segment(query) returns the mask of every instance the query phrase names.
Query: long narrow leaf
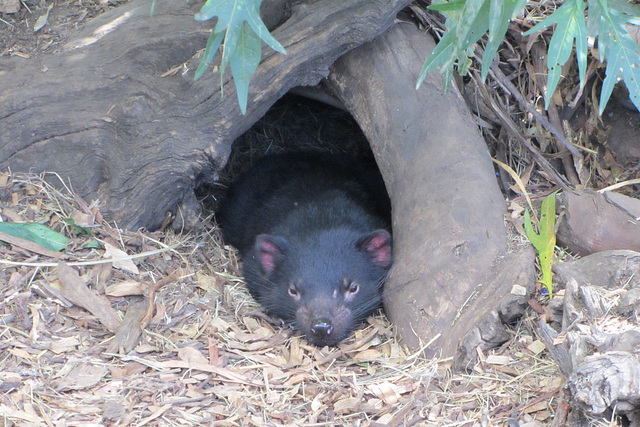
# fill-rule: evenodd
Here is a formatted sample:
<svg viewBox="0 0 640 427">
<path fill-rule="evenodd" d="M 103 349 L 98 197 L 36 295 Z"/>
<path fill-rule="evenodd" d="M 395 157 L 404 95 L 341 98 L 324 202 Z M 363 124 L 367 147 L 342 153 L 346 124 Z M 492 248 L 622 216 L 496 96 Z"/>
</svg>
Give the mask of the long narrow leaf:
<svg viewBox="0 0 640 427">
<path fill-rule="evenodd" d="M 573 50 L 574 40 L 576 40 L 577 53 L 581 85 L 585 85 L 586 71 L 587 39 L 586 21 L 584 16 L 585 4 L 584 0 L 567 0 L 559 9 L 529 30 L 523 34 L 528 35 L 540 31 L 552 25 L 557 24 L 549 45 L 547 60 L 548 77 L 547 82 L 547 92 L 545 98 L 545 108 L 549 107 L 550 101 L 560 79 L 563 67 L 570 57 Z"/>
<path fill-rule="evenodd" d="M 556 242 L 555 227 L 555 201 L 556 191 L 543 200 L 541 211 L 541 218 L 540 222 L 541 234 L 546 245 L 540 253 L 540 261 L 542 273 L 542 282 L 546 287 L 551 297 L 552 293 L 552 272 L 551 268 L 553 263 L 553 255 Z"/>
<path fill-rule="evenodd" d="M 453 68 L 453 63 L 452 56 L 456 42 L 456 34 L 452 31 L 448 31 L 437 45 L 431 54 L 424 63 L 418 78 L 416 86 L 417 90 L 423 82 L 429 72 L 433 71 L 436 67 L 441 66 L 444 74 L 445 68 Z"/>
<path fill-rule="evenodd" d="M 606 76 L 603 82 L 600 98 L 599 114 L 602 114 L 615 85 L 620 79 L 624 79 L 630 94 L 630 98 L 636 107 L 640 110 L 640 48 L 636 42 L 632 40 L 626 29 L 627 18 L 613 9 L 606 10 L 600 9 L 602 13 L 599 31 L 599 50 L 601 54 L 601 59 L 607 61 Z"/>
<path fill-rule="evenodd" d="M 224 41 L 219 69 L 220 75 L 220 84 L 223 88 L 224 73 L 230 64 L 237 91 L 240 109 L 245 115 L 248 98 L 248 88 L 251 75 L 255 72 L 261 56 L 260 40 L 262 40 L 275 50 L 286 55 L 284 47 L 270 34 L 260 16 L 259 9 L 262 0 L 207 0 L 198 13 L 195 14 L 195 19 L 202 21 L 216 17 L 217 21 L 206 47 L 205 52 L 195 74 L 196 79 L 202 76 L 209 62 L 213 59 L 223 39 Z"/>
<path fill-rule="evenodd" d="M 260 1 L 256 1 L 251 3 L 250 9 L 247 14 L 247 21 L 256 35 L 274 50 L 286 55 L 286 51 L 282 45 L 271 35 L 261 18 L 259 10 Z"/>
<path fill-rule="evenodd" d="M 489 28 L 488 41 L 482 58 L 481 77 L 483 81 L 486 79 L 487 75 L 494 58 L 502 42 L 507 31 L 511 19 L 514 14 L 521 11 L 527 0 L 491 0 L 489 14 Z"/>
<path fill-rule="evenodd" d="M 465 3 L 460 20 L 456 26 L 457 39 L 461 42 L 459 46 L 459 50 L 463 51 L 467 49 L 471 43 L 473 43 L 485 34 L 488 28 L 488 0 L 467 0 Z M 478 18 L 482 16 L 484 12 L 487 24 L 482 28 L 478 29 Z M 474 32 L 478 32 L 479 30 L 481 33 L 476 39 Z"/>
<path fill-rule="evenodd" d="M 441 13 L 454 12 L 460 12 L 463 10 L 466 0 L 453 0 L 453 1 L 437 4 L 432 4 L 427 7 L 428 9 L 437 11 Z"/>
<path fill-rule="evenodd" d="M 224 32 L 216 33 L 212 32 L 209 38 L 204 52 L 203 57 L 195 73 L 194 78 L 196 80 L 200 78 L 212 60 L 220 45 L 224 37 Z"/>
<path fill-rule="evenodd" d="M 250 76 L 254 73 L 260 61 L 261 49 L 261 43 L 260 39 L 254 32 L 248 23 L 244 22 L 238 41 L 236 52 L 230 59 L 230 64 L 236 87 L 239 104 L 243 114 L 245 114 L 248 94 Z"/>
<path fill-rule="evenodd" d="M 219 17 L 216 26 L 221 28 L 218 32 L 226 28 L 230 20 L 237 2 L 236 0 L 207 0 L 200 10 L 200 11 L 195 14 L 194 18 L 198 21 L 203 21 L 208 20 L 214 17 Z"/>
<path fill-rule="evenodd" d="M 34 242 L 54 251 L 60 251 L 64 250 L 69 242 L 69 239 L 65 236 L 39 223 L 14 223 L 0 222 L 0 231 L 11 235 L 17 237 Z"/>
</svg>

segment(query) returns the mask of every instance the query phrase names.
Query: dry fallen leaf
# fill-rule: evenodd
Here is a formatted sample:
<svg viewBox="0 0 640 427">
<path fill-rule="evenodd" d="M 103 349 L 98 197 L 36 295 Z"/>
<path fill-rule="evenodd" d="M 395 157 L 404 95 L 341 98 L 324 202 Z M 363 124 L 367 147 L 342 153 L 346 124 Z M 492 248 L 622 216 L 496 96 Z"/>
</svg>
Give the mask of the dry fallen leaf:
<svg viewBox="0 0 640 427">
<path fill-rule="evenodd" d="M 96 294 L 88 288 L 79 275 L 73 268 L 62 262 L 60 262 L 57 267 L 58 271 L 58 276 L 62 285 L 60 290 L 63 296 L 74 304 L 83 308 L 89 311 L 100 320 L 103 325 L 112 332 L 116 332 L 120 328 L 121 321 L 116 311 L 112 308 L 110 303 L 106 297 Z"/>
<path fill-rule="evenodd" d="M 336 413 L 352 413 L 358 411 L 358 407 L 361 402 L 361 398 L 350 397 L 339 400 L 334 403 L 333 408 Z"/>
<path fill-rule="evenodd" d="M 104 259 L 110 259 L 108 258 L 114 259 L 113 264 L 114 267 L 123 270 L 127 271 L 133 274 L 139 274 L 139 271 L 137 267 L 131 259 L 127 259 L 128 255 L 127 253 L 104 241 L 105 248 Z"/>
<path fill-rule="evenodd" d="M 68 374 L 57 383 L 56 387 L 57 391 L 76 390 L 88 388 L 98 383 L 107 373 L 107 368 L 103 364 L 95 365 L 89 362 L 81 362 L 76 364 Z"/>
<path fill-rule="evenodd" d="M 222 285 L 216 277 L 199 272 L 196 275 L 196 285 L 200 288 L 208 292 L 212 292 L 213 291 L 217 292 L 221 292 Z"/>
<path fill-rule="evenodd" d="M 27 360 L 31 360 L 32 356 L 27 352 L 21 349 L 13 348 L 8 350 L 9 352 L 10 353 L 19 358 L 22 358 Z"/>
<path fill-rule="evenodd" d="M 374 349 L 367 349 L 369 350 L 362 351 L 353 356 L 354 361 L 359 362 L 364 362 L 376 360 L 380 359 L 382 356 L 380 352 L 378 350 Z"/>
<path fill-rule="evenodd" d="M 80 342 L 77 337 L 71 336 L 73 337 L 67 337 L 59 339 L 52 341 L 50 346 L 50 350 L 57 354 L 60 354 L 72 350 L 78 346 Z"/>
<path fill-rule="evenodd" d="M 143 295 L 146 287 L 143 283 L 137 281 L 131 280 L 126 280 L 105 287 L 105 294 L 109 296 L 120 296 L 139 295 Z"/>
<path fill-rule="evenodd" d="M 196 363 L 209 364 L 209 361 L 204 354 L 203 354 L 198 350 L 192 347 L 183 347 L 178 352 L 178 356 L 181 360 L 186 361 L 192 363 Z"/>
<path fill-rule="evenodd" d="M 389 382 L 385 381 L 385 382 L 378 384 L 373 384 L 368 387 L 369 391 L 388 405 L 392 405 L 396 403 L 400 398 L 400 394 L 396 390 L 395 386 Z"/>
<path fill-rule="evenodd" d="M 75 210 L 71 213 L 70 217 L 74 220 L 75 224 L 79 226 L 84 227 L 90 226 L 95 224 L 93 215 L 87 214 L 77 210 Z"/>
<path fill-rule="evenodd" d="M 4 419 L 15 418 L 26 421 L 32 423 L 37 423 L 44 424 L 44 420 L 36 415 L 28 413 L 24 411 L 16 410 L 4 405 L 0 405 L 0 416 L 4 421 Z M 10 423 L 6 425 L 11 425 Z"/>
</svg>

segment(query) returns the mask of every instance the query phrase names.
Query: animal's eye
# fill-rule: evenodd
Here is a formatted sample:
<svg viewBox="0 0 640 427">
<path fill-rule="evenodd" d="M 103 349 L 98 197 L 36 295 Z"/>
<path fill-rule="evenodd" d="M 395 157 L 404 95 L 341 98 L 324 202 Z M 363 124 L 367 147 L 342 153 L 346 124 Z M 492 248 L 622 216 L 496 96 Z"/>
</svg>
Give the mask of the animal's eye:
<svg viewBox="0 0 640 427">
<path fill-rule="evenodd" d="M 356 283 L 352 283 L 354 282 L 350 283 L 347 289 L 347 292 L 353 294 L 357 293 L 359 290 L 359 285 Z"/>
<path fill-rule="evenodd" d="M 298 298 L 299 293 L 295 286 L 294 285 L 290 285 L 288 289 L 288 294 L 294 298 Z"/>
</svg>

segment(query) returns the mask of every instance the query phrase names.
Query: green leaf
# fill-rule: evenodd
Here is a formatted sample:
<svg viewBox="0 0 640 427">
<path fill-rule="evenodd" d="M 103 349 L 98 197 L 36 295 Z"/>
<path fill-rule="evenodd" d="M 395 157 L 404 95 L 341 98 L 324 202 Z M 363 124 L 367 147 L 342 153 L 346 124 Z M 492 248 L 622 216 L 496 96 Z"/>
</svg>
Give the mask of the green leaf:
<svg viewBox="0 0 640 427">
<path fill-rule="evenodd" d="M 230 58 L 230 64 L 237 91 L 238 100 L 242 113 L 245 114 L 247 101 L 250 77 L 255 71 L 260 61 L 261 49 L 261 43 L 260 39 L 254 32 L 247 22 L 245 22 L 239 36 L 235 55 Z"/>
<path fill-rule="evenodd" d="M 594 24 L 589 26 L 591 31 L 596 31 L 598 35 L 598 48 L 601 60 L 606 62 L 606 76 L 603 82 L 600 98 L 599 114 L 602 114 L 610 97 L 614 86 L 619 80 L 623 79 L 629 91 L 630 98 L 636 107 L 640 110 L 640 48 L 634 40 L 629 35 L 625 26 L 630 19 L 614 9 L 608 7 L 606 0 L 597 0 L 594 7 L 590 7 L 590 14 L 589 21 L 594 20 Z"/>
<path fill-rule="evenodd" d="M 242 21 L 239 22 L 236 20 L 230 22 L 225 36 L 221 61 L 220 68 L 220 80 L 221 88 L 223 85 L 223 75 L 226 68 L 229 63 L 231 57 L 235 52 L 240 34 L 240 30 L 242 26 Z M 218 28 L 218 25 L 215 27 Z"/>
<path fill-rule="evenodd" d="M 85 235 L 93 237 L 94 236 L 91 230 L 87 228 L 77 225 L 73 219 L 71 218 L 62 218 L 62 221 L 66 223 L 71 229 L 72 232 L 76 235 Z"/>
<path fill-rule="evenodd" d="M 212 60 L 220 45 L 224 37 L 224 33 L 222 32 L 218 33 L 212 32 L 209 38 L 204 52 L 203 57 L 196 71 L 194 76 L 194 80 L 199 79 L 207 68 L 209 64 Z"/>
<path fill-rule="evenodd" d="M 560 79 L 563 65 L 567 62 L 573 50 L 574 40 L 576 40 L 576 47 L 581 84 L 582 87 L 585 83 L 587 48 L 587 38 L 586 23 L 584 15 L 585 5 L 584 0 L 568 0 L 552 14 L 523 34 L 528 35 L 540 31 L 552 25 L 557 24 L 549 45 L 547 57 L 547 67 L 548 71 L 547 88 L 545 99 L 545 108 L 549 107 L 550 101 Z"/>
<path fill-rule="evenodd" d="M 552 268 L 554 250 L 556 242 L 555 227 L 555 200 L 557 191 L 544 198 L 541 209 L 540 230 L 539 234 L 534 231 L 530 216 L 529 209 L 525 210 L 524 219 L 524 227 L 528 238 L 539 254 L 540 264 L 542 275 L 541 283 L 545 286 L 550 296 L 552 296 Z"/>
<path fill-rule="evenodd" d="M 74 234 L 78 236 L 84 235 L 92 238 L 82 245 L 82 248 L 100 248 L 102 247 L 98 240 L 94 238 L 93 232 L 88 228 L 83 227 L 76 224 L 72 218 L 61 218 L 71 229 Z"/>
<path fill-rule="evenodd" d="M 12 223 L 0 222 L 0 231 L 41 245 L 51 250 L 58 251 L 64 250 L 69 242 L 69 239 L 65 236 L 41 224 L 35 223 Z"/>
<path fill-rule="evenodd" d="M 526 0 L 490 0 L 489 17 L 489 30 L 488 41 L 483 54 L 481 70 L 481 77 L 483 81 L 486 79 L 494 58 L 501 44 L 508 29 L 509 24 L 514 14 L 518 13 L 525 6 Z"/>
<path fill-rule="evenodd" d="M 437 11 L 442 13 L 451 12 L 458 12 L 463 10 L 466 0 L 456 0 L 452 1 L 438 4 L 432 4 L 427 7 L 428 9 Z"/>
<path fill-rule="evenodd" d="M 224 73 L 228 65 L 231 65 L 231 70 L 238 96 L 241 111 L 245 115 L 246 109 L 249 82 L 251 76 L 255 71 L 260 60 L 261 52 L 260 39 L 280 53 L 286 54 L 285 50 L 269 32 L 260 16 L 259 9 L 262 0 L 207 0 L 195 17 L 196 20 L 202 21 L 217 17 L 217 22 L 207 43 L 207 47 L 195 74 L 197 80 L 204 72 L 208 63 L 213 59 L 223 38 L 224 42 L 219 71 L 221 88 L 223 87 Z"/>
<path fill-rule="evenodd" d="M 611 8 L 616 10 L 621 13 L 629 15 L 636 18 L 640 17 L 640 4 L 634 4 L 627 0 L 609 0 L 608 2 Z"/>
<path fill-rule="evenodd" d="M 433 71 L 437 66 L 442 65 L 441 70 L 443 75 L 448 74 L 449 78 L 444 77 L 445 87 L 449 87 L 452 75 L 451 73 L 454 59 L 453 54 L 456 42 L 456 33 L 448 30 L 432 52 L 423 65 L 416 86 L 417 90 L 423 82 L 429 72 Z"/>
<path fill-rule="evenodd" d="M 92 249 L 91 248 L 97 249 L 101 249 L 103 247 L 102 246 L 98 240 L 94 238 L 95 239 L 91 239 L 81 247 L 86 248 Z"/>
<path fill-rule="evenodd" d="M 446 91 L 450 88 L 453 66 L 457 61 L 459 74 L 464 75 L 471 64 L 469 56 L 473 53 L 473 44 L 487 33 L 489 22 L 489 0 L 466 0 L 460 11 L 461 3 L 456 3 L 455 8 L 449 9 L 447 16 L 447 24 L 449 28 L 423 66 L 416 85 L 416 89 L 422 84 L 427 74 L 438 66 L 441 66 L 441 72 L 443 76 L 443 87 Z"/>
<path fill-rule="evenodd" d="M 467 0 L 463 9 L 461 20 L 456 27 L 457 36 L 460 41 L 458 48 L 461 51 L 465 51 L 474 43 L 480 39 L 485 34 L 489 27 L 489 0 Z"/>
<path fill-rule="evenodd" d="M 252 10 L 250 10 L 247 17 L 247 21 L 256 35 L 274 50 L 282 54 L 286 55 L 286 51 L 284 48 L 271 34 L 260 17 L 259 7 L 262 0 L 256 1 L 250 2 Z"/>
<path fill-rule="evenodd" d="M 234 9 L 236 5 L 236 0 L 207 0 L 200 10 L 200 11 L 195 14 L 194 18 L 198 21 L 205 21 L 217 16 L 219 18 L 214 32 L 219 32 L 227 26 L 233 14 Z"/>
</svg>

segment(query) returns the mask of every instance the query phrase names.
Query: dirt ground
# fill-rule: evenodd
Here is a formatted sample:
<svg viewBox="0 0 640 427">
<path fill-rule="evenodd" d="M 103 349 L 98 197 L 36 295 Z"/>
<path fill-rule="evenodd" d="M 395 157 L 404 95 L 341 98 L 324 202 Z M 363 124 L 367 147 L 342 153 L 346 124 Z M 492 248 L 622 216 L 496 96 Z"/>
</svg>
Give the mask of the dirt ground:
<svg viewBox="0 0 640 427">
<path fill-rule="evenodd" d="M 3 425 L 64 426 L 84 425 L 357 426 L 532 426 L 553 425 L 555 415 L 567 412 L 567 397 L 562 387 L 564 380 L 534 331 L 538 316 L 532 310 L 511 329 L 511 338 L 502 348 L 480 355 L 478 363 L 467 373 L 453 372 L 447 359 L 428 360 L 400 344 L 392 327 L 381 312 L 337 348 L 316 348 L 278 322 L 263 315 L 244 287 L 235 250 L 223 244 L 213 216 L 202 217 L 202 231 L 189 234 L 126 232 L 102 220 L 97 203 L 79 198 L 70 188 L 55 190 L 40 176 L 5 173 L 0 173 L 0 214 L 11 222 L 40 222 L 70 238 L 66 255 L 53 255 L 19 241 L 0 247 L 0 415 Z M 22 2 L 19 13 L 0 13 L 0 56 L 17 55 L 27 59 L 54 52 L 67 36 L 87 20 L 118 4 L 62 0 L 46 3 Z M 308 127 L 306 136 L 277 136 L 291 104 L 277 107 L 242 140 L 225 181 L 256 154 L 255 139 L 334 140 L 353 126 L 340 112 L 303 105 L 313 116 L 346 123 L 343 128 Z M 220 188 L 202 189 L 204 212 L 212 212 Z M 344 138 L 344 151 L 362 150 L 362 136 Z M 46 25 L 34 33 L 34 25 L 51 5 Z M 109 257 L 129 256 L 128 260 L 112 264 Z M 592 425 L 609 425 L 603 421 L 593 421 Z"/>
</svg>

